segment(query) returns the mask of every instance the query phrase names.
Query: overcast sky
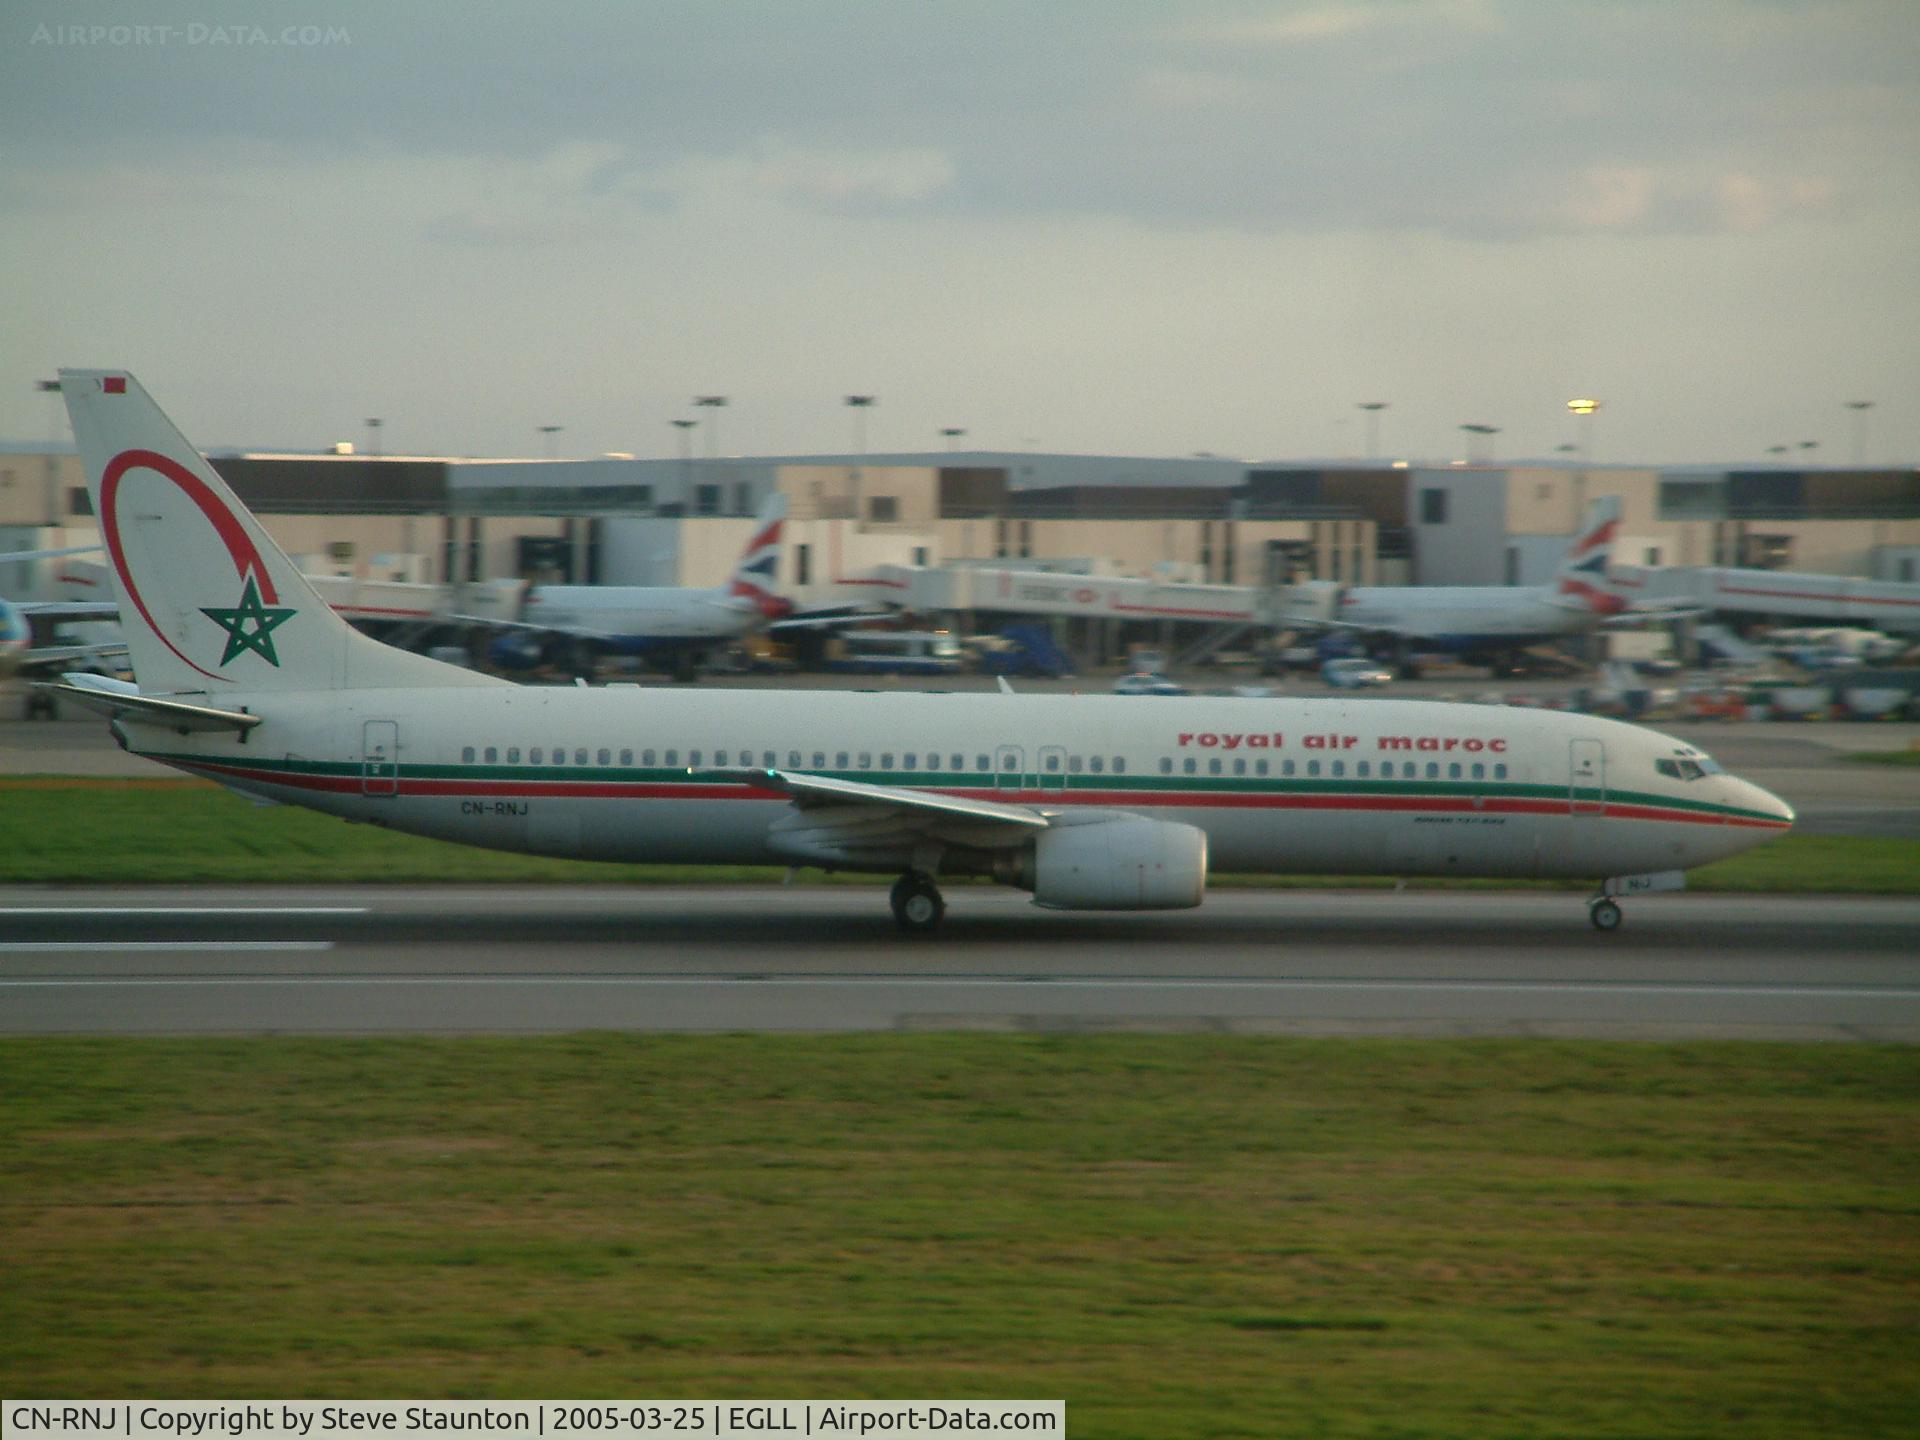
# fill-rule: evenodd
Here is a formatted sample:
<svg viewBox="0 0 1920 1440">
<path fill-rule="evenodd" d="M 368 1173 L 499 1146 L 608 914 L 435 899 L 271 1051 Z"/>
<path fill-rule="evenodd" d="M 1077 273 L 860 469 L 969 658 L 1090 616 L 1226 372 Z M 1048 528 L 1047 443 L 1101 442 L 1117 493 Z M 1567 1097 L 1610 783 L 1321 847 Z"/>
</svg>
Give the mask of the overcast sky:
<svg viewBox="0 0 1920 1440">
<path fill-rule="evenodd" d="M 592 0 L 566 5 L 12 0 L 0 18 L 0 437 L 43 439 L 54 417 L 32 385 L 61 365 L 129 365 L 201 447 L 365 440 L 364 417 L 383 416 L 389 452 L 539 454 L 538 425 L 562 424 L 561 452 L 671 454 L 693 395 L 728 395 L 717 438 L 723 454 L 848 449 L 855 436 L 845 394 L 873 394 L 871 449 L 937 449 L 942 426 L 966 427 L 969 447 L 1275 459 L 1360 454 L 1366 436 L 1357 402 L 1383 400 L 1381 452 L 1434 459 L 1463 452 L 1462 423 L 1499 425 L 1498 456 L 1544 455 L 1575 438 L 1566 399 L 1596 395 L 1599 458 L 1665 464 L 1761 459 L 1770 445 L 1819 441 L 1814 460 L 1852 460 L 1856 400 L 1868 400 L 1868 460 L 1920 459 L 1920 5 L 1910 0 L 1335 0 L 1329 3 L 1089 0 Z"/>
</svg>

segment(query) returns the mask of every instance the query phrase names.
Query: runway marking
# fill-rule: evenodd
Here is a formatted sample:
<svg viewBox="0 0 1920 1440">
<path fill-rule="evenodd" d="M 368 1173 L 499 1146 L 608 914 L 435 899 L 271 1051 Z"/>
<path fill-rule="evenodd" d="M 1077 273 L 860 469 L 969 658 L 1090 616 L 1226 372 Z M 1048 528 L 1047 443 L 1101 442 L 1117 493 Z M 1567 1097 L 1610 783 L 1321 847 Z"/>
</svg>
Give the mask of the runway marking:
<svg viewBox="0 0 1920 1440">
<path fill-rule="evenodd" d="M 1235 989 L 1465 992 L 1486 993 L 1634 994 L 1920 1000 L 1920 988 L 1861 986 L 1809 986 L 1625 982 L 1318 980 L 1288 979 L 1186 979 L 1170 977 L 952 977 L 829 976 L 778 978 L 627 976 L 594 977 L 420 976 L 277 976 L 0 979 L 0 988 L 54 988 L 274 986 L 349 987 L 364 986 L 685 988 L 689 986 L 815 988 L 856 985 L 889 985 L 910 988 L 1047 987 L 1061 989 Z M 289 942 L 285 948 L 331 948 L 322 942 Z M 232 948 L 249 948 L 236 941 Z M 80 949 L 105 947 L 63 946 Z"/>
<path fill-rule="evenodd" d="M 332 941 L 201 941 L 182 939 L 169 941 L 25 942 L 0 942 L 0 954 L 131 952 L 146 953 L 154 952 L 227 953 L 260 952 L 325 952 L 336 948 Z M 24 982 L 0 980 L 0 984 L 16 985 Z"/>
<path fill-rule="evenodd" d="M 178 916 L 183 917 L 242 916 L 284 917 L 363 916 L 371 913 L 370 907 L 185 907 L 181 906 L 155 907 L 70 906 L 66 907 L 0 907 L 0 921 L 13 916 L 63 917 L 126 916 Z"/>
</svg>

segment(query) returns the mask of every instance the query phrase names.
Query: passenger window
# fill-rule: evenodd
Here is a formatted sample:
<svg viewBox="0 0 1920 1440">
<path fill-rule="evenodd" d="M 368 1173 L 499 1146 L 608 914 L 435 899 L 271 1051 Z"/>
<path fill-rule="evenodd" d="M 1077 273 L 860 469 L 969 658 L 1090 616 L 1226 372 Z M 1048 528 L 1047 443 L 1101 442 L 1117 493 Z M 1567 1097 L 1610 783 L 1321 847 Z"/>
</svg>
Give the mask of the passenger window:
<svg viewBox="0 0 1920 1440">
<path fill-rule="evenodd" d="M 602 766 L 608 766 L 611 762 L 611 750 L 606 748 L 600 748 L 597 754 L 597 763 Z"/>
<path fill-rule="evenodd" d="M 953 754 L 951 758 L 950 768 L 956 772 L 964 771 L 965 767 L 964 755 L 960 754 Z"/>
<path fill-rule="evenodd" d="M 1345 761 L 1336 759 L 1331 764 L 1331 775 L 1338 777 L 1343 777 L 1345 773 Z"/>
<path fill-rule="evenodd" d="M 983 754 L 976 757 L 976 769 L 983 772 L 991 769 L 990 765 L 989 758 Z"/>
<path fill-rule="evenodd" d="M 516 765 L 520 763 L 521 755 L 520 747 L 515 746 L 507 748 L 506 755 L 506 760 L 508 764 Z"/>
<path fill-rule="evenodd" d="M 529 753 L 530 763 L 537 765 L 541 764 L 543 760 L 543 750 L 539 747 L 533 747 Z"/>
<path fill-rule="evenodd" d="M 1049 753 L 1044 757 L 1044 768 L 1051 773 L 1057 773 L 1060 768 L 1060 757 L 1056 754 Z"/>
<path fill-rule="evenodd" d="M 556 747 L 552 754 L 552 763 L 555 765 L 564 765 L 566 762 L 566 753 L 563 749 Z"/>
<path fill-rule="evenodd" d="M 462 749 L 461 755 L 462 763 L 472 764 L 476 758 L 475 746 L 467 746 Z"/>
<path fill-rule="evenodd" d="M 1310 777 L 1316 777 L 1320 775 L 1321 771 L 1321 763 L 1318 759 L 1307 761 L 1306 773 Z"/>
<path fill-rule="evenodd" d="M 1428 762 L 1425 776 L 1429 779 L 1437 779 L 1439 776 L 1439 767 L 1438 762 Z"/>
<path fill-rule="evenodd" d="M 496 763 L 498 756 L 498 752 L 496 747 L 490 746 L 485 748 L 483 754 L 485 762 L 489 764 Z"/>
<path fill-rule="evenodd" d="M 908 752 L 903 755 L 903 769 L 910 770 L 917 770 L 919 758 L 915 752 Z"/>
<path fill-rule="evenodd" d="M 825 752 L 813 752 L 812 759 L 812 766 L 817 769 L 825 768 L 826 762 Z"/>
<path fill-rule="evenodd" d="M 1173 773 L 1173 762 L 1171 757 L 1160 757 L 1159 766 L 1160 772 L 1164 775 L 1169 775 Z"/>
<path fill-rule="evenodd" d="M 1068 766 L 1069 772 L 1073 774 L 1078 774 L 1082 772 L 1083 766 L 1082 757 L 1075 755 L 1069 757 Z"/>
<path fill-rule="evenodd" d="M 629 748 L 622 748 L 619 754 L 619 764 L 623 767 L 631 767 L 634 762 L 634 751 Z"/>
<path fill-rule="evenodd" d="M 1233 763 L 1233 773 L 1237 776 L 1244 776 L 1247 772 L 1247 762 L 1242 758 L 1236 758 Z"/>
<path fill-rule="evenodd" d="M 1255 773 L 1259 776 L 1266 777 L 1269 773 L 1269 761 L 1263 757 L 1255 761 Z"/>
<path fill-rule="evenodd" d="M 1183 770 L 1185 774 L 1192 775 L 1197 774 L 1198 768 L 1196 759 L 1189 757 L 1183 761 Z"/>
<path fill-rule="evenodd" d="M 1290 778 L 1296 774 L 1296 764 L 1294 760 L 1290 759 L 1286 759 L 1283 763 L 1283 775 Z"/>
<path fill-rule="evenodd" d="M 688 765 L 691 767 L 699 767 L 702 763 L 702 750 L 695 749 L 690 751 L 688 755 Z"/>
<path fill-rule="evenodd" d="M 872 757 L 871 752 L 860 752 L 858 759 L 858 768 L 862 770 L 868 770 L 872 768 Z"/>
<path fill-rule="evenodd" d="M 651 749 L 646 749 L 641 752 L 641 763 L 643 767 L 653 767 L 656 761 L 655 752 Z"/>
<path fill-rule="evenodd" d="M 892 770 L 894 767 L 894 755 L 890 752 L 886 752 L 881 755 L 881 768 L 884 770 Z"/>
<path fill-rule="evenodd" d="M 1124 757 L 1115 757 L 1112 768 L 1114 774 L 1119 774 L 1125 773 L 1127 767 Z"/>
<path fill-rule="evenodd" d="M 1479 762 L 1475 762 L 1471 768 L 1471 774 L 1473 779 L 1480 780 L 1484 778 L 1485 774 L 1485 767 L 1483 763 Z"/>
<path fill-rule="evenodd" d="M 677 767 L 678 763 L 678 753 L 676 749 L 668 749 L 664 752 L 663 761 L 664 765 L 671 767 Z"/>
<path fill-rule="evenodd" d="M 1098 756 L 1089 757 L 1089 768 L 1091 773 L 1096 774 L 1102 773 L 1104 769 L 1104 757 Z"/>
<path fill-rule="evenodd" d="M 1019 768 L 1019 763 L 1015 755 L 1009 754 L 1003 758 L 1002 769 L 1008 772 L 1013 772 Z"/>
<path fill-rule="evenodd" d="M 850 759 L 849 752 L 837 752 L 836 761 L 836 768 L 844 769 L 849 768 Z"/>
<path fill-rule="evenodd" d="M 1222 773 L 1222 761 L 1217 757 L 1209 760 L 1208 765 L 1208 772 L 1212 775 L 1218 775 Z"/>
<path fill-rule="evenodd" d="M 1462 765 L 1458 762 L 1454 762 L 1449 765 L 1448 773 L 1450 779 L 1458 779 L 1462 777 Z"/>
<path fill-rule="evenodd" d="M 1494 778 L 1503 780 L 1507 778 L 1508 766 L 1503 762 L 1501 763 L 1496 763 L 1494 770 Z"/>
<path fill-rule="evenodd" d="M 1370 778 L 1370 762 L 1363 760 L 1356 763 L 1356 773 L 1359 778 Z"/>
</svg>

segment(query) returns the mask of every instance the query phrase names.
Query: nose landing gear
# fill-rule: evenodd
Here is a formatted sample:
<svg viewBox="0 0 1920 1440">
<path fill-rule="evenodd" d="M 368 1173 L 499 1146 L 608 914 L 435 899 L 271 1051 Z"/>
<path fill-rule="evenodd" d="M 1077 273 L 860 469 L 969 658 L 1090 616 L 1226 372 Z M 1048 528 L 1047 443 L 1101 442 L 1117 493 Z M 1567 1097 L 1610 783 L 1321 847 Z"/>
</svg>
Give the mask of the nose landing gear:
<svg viewBox="0 0 1920 1440">
<path fill-rule="evenodd" d="M 894 917 L 898 926 L 904 931 L 915 934 L 929 933 L 939 925 L 945 910 L 944 900 L 939 889 L 930 876 L 920 871 L 907 871 L 893 884 L 890 897 Z"/>
<path fill-rule="evenodd" d="M 1589 918 L 1593 928 L 1603 933 L 1610 933 L 1618 929 L 1623 922 L 1623 912 L 1615 901 L 1603 895 L 1596 897 L 1589 902 Z"/>
</svg>

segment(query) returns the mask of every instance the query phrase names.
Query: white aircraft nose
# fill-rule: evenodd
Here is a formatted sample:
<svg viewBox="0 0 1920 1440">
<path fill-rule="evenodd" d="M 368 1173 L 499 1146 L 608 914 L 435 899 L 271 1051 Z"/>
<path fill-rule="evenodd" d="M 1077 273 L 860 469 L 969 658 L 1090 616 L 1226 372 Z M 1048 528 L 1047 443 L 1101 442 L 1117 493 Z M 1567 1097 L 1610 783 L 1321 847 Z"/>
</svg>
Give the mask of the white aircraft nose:
<svg viewBox="0 0 1920 1440">
<path fill-rule="evenodd" d="M 1796 821 L 1796 813 L 1791 805 L 1771 792 L 1751 782 L 1742 780 L 1738 782 L 1743 793 L 1742 806 L 1789 826 Z"/>
</svg>

